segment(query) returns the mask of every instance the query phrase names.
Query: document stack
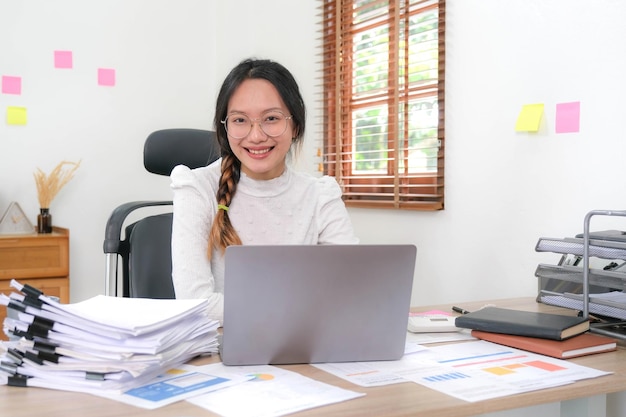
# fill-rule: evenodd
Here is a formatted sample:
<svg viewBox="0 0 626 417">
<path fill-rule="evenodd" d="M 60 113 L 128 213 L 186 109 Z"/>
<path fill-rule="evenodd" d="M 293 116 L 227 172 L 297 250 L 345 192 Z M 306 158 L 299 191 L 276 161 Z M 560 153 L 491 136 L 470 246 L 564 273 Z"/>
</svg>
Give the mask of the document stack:
<svg viewBox="0 0 626 417">
<path fill-rule="evenodd" d="M 208 318 L 206 300 L 170 300 L 114 297 L 100 295 L 79 303 L 61 304 L 46 296 L 36 289 L 13 280 L 10 285 L 18 291 L 8 295 L 0 294 L 0 305 L 6 305 L 12 315 L 4 320 L 4 331 L 13 341 L 4 343 L 4 355 L 0 367 L 0 383 L 21 386 L 30 386 L 91 393 L 121 393 L 137 387 L 198 355 L 218 352 L 217 330 L 219 322 Z"/>
</svg>

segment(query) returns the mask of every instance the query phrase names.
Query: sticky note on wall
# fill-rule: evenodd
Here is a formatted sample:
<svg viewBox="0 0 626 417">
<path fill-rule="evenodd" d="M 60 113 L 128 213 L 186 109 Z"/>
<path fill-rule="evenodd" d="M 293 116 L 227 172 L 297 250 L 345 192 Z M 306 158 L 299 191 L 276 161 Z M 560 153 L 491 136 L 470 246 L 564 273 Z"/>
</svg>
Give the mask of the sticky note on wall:
<svg viewBox="0 0 626 417">
<path fill-rule="evenodd" d="M 555 129 L 556 133 L 566 133 L 579 132 L 580 126 L 580 102 L 569 102 L 565 103 L 558 103 L 556 106 L 556 116 Z"/>
<path fill-rule="evenodd" d="M 115 69 L 103 68 L 98 68 L 98 85 L 105 86 L 114 86 L 116 81 L 115 73 Z"/>
<path fill-rule="evenodd" d="M 24 107 L 20 107 L 11 106 L 7 107 L 6 118 L 8 125 L 27 125 L 27 109 Z"/>
<path fill-rule="evenodd" d="M 4 94 L 8 94 L 21 95 L 21 77 L 15 76 L 5 76 L 3 75 L 1 79 L 1 92 Z"/>
<path fill-rule="evenodd" d="M 523 106 L 518 117 L 515 127 L 515 131 L 522 132 L 537 132 L 539 128 L 544 109 L 544 104 L 542 103 L 540 104 L 527 104 Z"/>
<path fill-rule="evenodd" d="M 54 67 L 62 69 L 69 69 L 73 68 L 73 55 L 71 51 L 56 50 L 58 51 L 54 51 Z"/>
</svg>

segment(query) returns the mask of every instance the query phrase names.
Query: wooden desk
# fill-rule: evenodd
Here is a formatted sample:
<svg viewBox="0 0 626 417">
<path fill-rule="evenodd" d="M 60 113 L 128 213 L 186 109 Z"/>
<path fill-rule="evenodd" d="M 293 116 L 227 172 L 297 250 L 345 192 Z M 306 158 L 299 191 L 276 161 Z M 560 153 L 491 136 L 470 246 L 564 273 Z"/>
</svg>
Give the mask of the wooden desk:
<svg viewBox="0 0 626 417">
<path fill-rule="evenodd" d="M 521 409 L 519 414 L 505 413 L 507 417 L 512 415 L 519 416 L 531 415 L 528 408 L 543 404 L 557 404 L 550 409 L 560 413 L 551 415 L 600 417 L 604 412 L 589 411 L 584 414 L 578 400 L 590 397 L 598 401 L 604 401 L 606 394 L 626 391 L 626 349 L 621 345 L 617 351 L 573 359 L 571 361 L 582 365 L 613 372 L 614 374 L 559 387 L 474 403 L 465 402 L 411 382 L 371 388 L 360 387 L 308 365 L 291 365 L 282 367 L 333 385 L 368 394 L 364 397 L 337 404 L 304 411 L 293 415 L 298 417 L 315 416 L 333 417 L 398 416 L 458 417 L 473 416 L 505 410 Z M 42 415 L 49 417 L 117 417 L 121 416 L 148 417 L 206 417 L 216 415 L 184 401 L 155 410 L 145 410 L 91 395 L 34 388 L 21 388 L 0 386 L 0 415 L 15 417 Z M 488 301 L 499 306 L 535 311 L 553 311 L 573 313 L 567 310 L 535 303 L 531 298 Z M 458 304 L 468 310 L 477 309 L 487 302 Z M 211 363 L 219 359 L 214 357 L 195 360 L 193 364 Z M 420 310 L 438 309 L 448 310 L 451 306 L 427 306 Z M 618 401 L 626 400 L 625 396 L 617 394 Z M 540 411 L 535 415 L 545 417 L 546 413 Z M 569 409 L 563 406 L 558 410 L 560 404 L 569 404 Z M 572 403 L 576 410 L 571 413 Z"/>
</svg>

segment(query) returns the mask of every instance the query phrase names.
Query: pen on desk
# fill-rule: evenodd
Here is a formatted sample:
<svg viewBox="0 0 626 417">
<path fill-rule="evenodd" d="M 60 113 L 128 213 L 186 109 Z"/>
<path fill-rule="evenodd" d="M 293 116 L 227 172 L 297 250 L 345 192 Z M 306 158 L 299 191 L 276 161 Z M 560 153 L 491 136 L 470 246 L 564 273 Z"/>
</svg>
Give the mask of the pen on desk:
<svg viewBox="0 0 626 417">
<path fill-rule="evenodd" d="M 466 314 L 470 313 L 469 311 L 459 307 L 453 305 L 452 310 L 455 312 L 462 314 Z"/>
</svg>

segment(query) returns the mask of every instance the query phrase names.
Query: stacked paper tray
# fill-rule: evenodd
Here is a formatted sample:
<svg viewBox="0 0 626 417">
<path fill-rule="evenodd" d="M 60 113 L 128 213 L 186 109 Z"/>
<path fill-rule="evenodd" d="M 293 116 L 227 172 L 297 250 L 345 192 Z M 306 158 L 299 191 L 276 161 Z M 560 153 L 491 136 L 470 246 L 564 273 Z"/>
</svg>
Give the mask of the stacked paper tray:
<svg viewBox="0 0 626 417">
<path fill-rule="evenodd" d="M 591 231 L 590 225 L 592 216 L 611 216 L 626 217 L 626 210 L 594 210 L 587 213 L 584 220 L 584 232 L 572 238 L 539 238 L 535 248 L 536 252 L 549 252 L 562 255 L 557 265 L 539 264 L 535 274 L 539 280 L 538 302 L 578 310 L 583 316 L 594 315 L 601 317 L 601 322 L 593 324 L 591 330 L 604 335 L 617 337 L 626 340 L 626 259 L 626 231 L 616 230 Z M 597 264 L 604 264 L 600 268 Z"/>
<path fill-rule="evenodd" d="M 578 283 L 582 284 L 583 280 L 583 269 L 579 266 L 563 265 L 539 264 L 534 275 L 539 278 L 552 279 Z M 596 269 L 590 269 L 589 278 L 589 284 L 606 288 L 623 290 L 626 289 L 626 273 L 620 270 L 616 271 Z"/>
<path fill-rule="evenodd" d="M 584 244 L 582 238 L 553 238 L 541 237 L 534 249 L 538 252 L 550 252 L 560 254 L 567 254 L 583 256 L 584 252 Z M 620 242 L 610 242 L 592 239 L 594 240 L 590 240 L 589 251 L 589 256 L 607 259 L 615 259 L 626 260 L 626 243 Z"/>
<path fill-rule="evenodd" d="M 619 264 L 623 264 L 626 259 L 626 235 L 615 231 L 603 231 L 590 236 L 588 251 L 589 257 L 599 258 L 595 263 L 603 263 L 599 260 L 612 260 L 610 270 L 607 264 L 604 269 L 589 267 L 588 274 L 588 281 L 590 298 L 588 308 L 589 313 L 617 320 L 626 320 L 626 296 L 623 292 L 626 288 L 626 268 L 622 268 Z M 584 269 L 581 261 L 584 255 L 584 240 L 581 234 L 573 238 L 555 238 L 543 237 L 538 240 L 535 248 L 536 252 L 549 252 L 562 255 L 558 264 L 538 264 L 535 275 L 539 280 L 539 290 L 537 300 L 543 303 L 583 311 L 584 307 L 583 298 Z M 576 262 L 570 263 L 573 258 Z M 604 236 L 610 237 L 605 240 Z"/>
<path fill-rule="evenodd" d="M 626 320 L 626 293 L 619 291 L 590 295 L 589 310 L 590 314 L 613 318 L 621 320 Z M 539 300 L 545 304 L 558 306 L 576 310 L 583 310 L 583 302 L 581 294 L 561 293 L 541 291 L 539 295 Z"/>
</svg>

